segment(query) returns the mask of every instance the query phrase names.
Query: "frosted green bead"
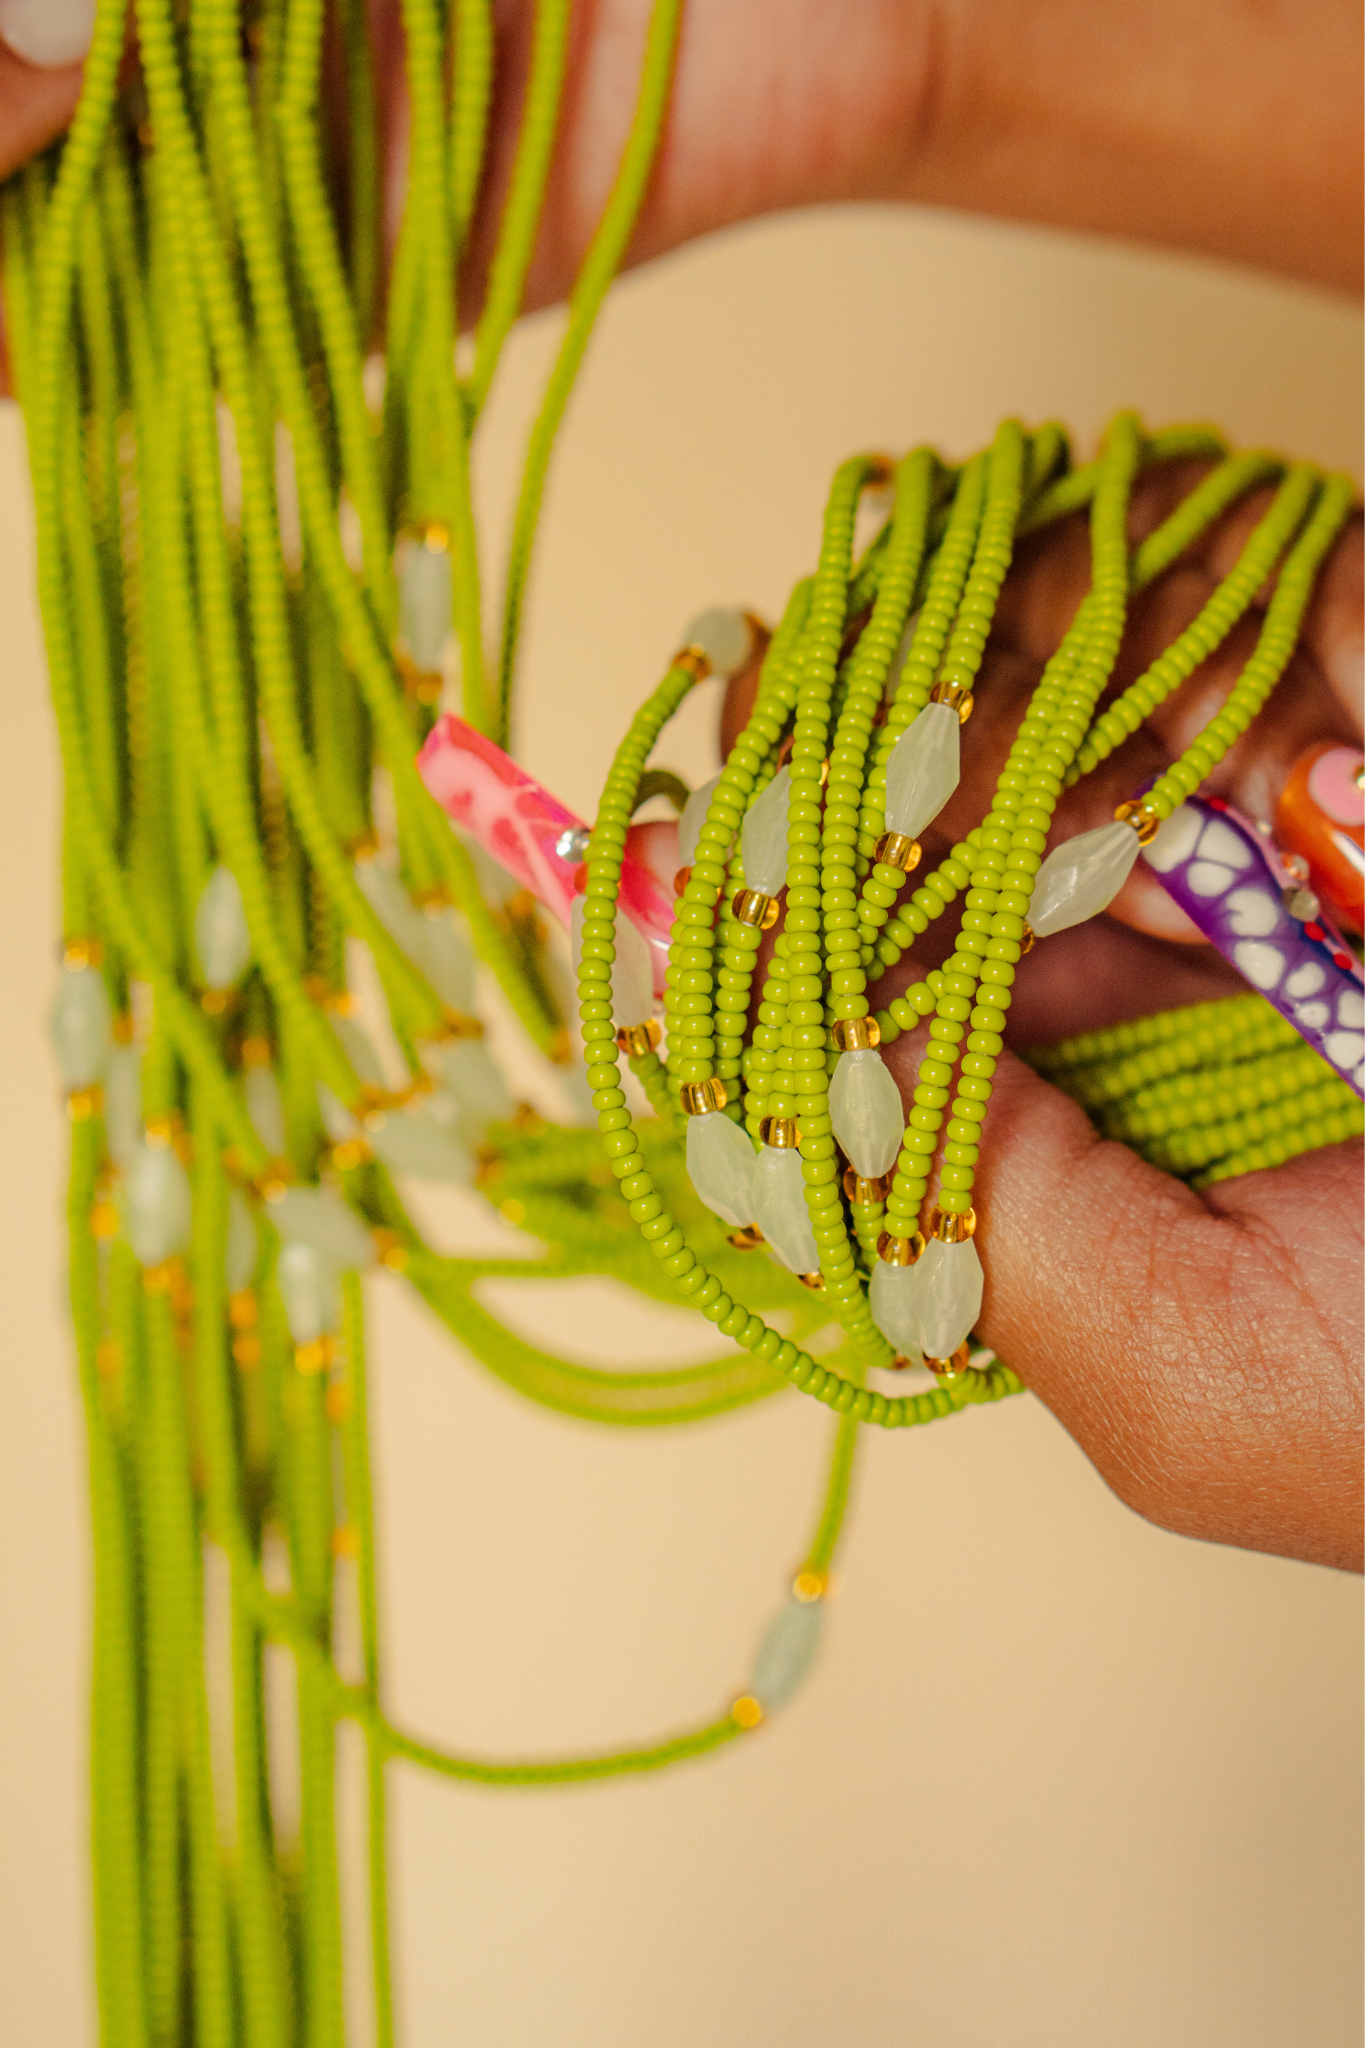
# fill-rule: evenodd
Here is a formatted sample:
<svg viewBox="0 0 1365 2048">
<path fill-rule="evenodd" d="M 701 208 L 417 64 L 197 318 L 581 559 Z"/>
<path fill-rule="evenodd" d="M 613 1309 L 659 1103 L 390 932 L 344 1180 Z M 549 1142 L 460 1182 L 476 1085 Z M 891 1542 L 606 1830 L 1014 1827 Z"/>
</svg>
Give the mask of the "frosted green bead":
<svg viewBox="0 0 1365 2048">
<path fill-rule="evenodd" d="M 829 1112 L 834 1134 L 858 1175 L 874 1179 L 889 1170 L 899 1153 L 905 1124 L 899 1089 L 877 1050 L 844 1052 L 839 1058 L 829 1085 Z"/>
<path fill-rule="evenodd" d="M 230 869 L 221 865 L 212 871 L 202 890 L 194 914 L 195 945 L 205 985 L 212 990 L 228 990 L 236 984 L 251 960 L 251 943 L 240 887 Z"/>
<path fill-rule="evenodd" d="M 915 1364 L 921 1363 L 920 1323 L 915 1280 L 916 1266 L 896 1266 L 878 1258 L 873 1266 L 868 1295 L 869 1308 L 876 1327 L 899 1354 Z"/>
<path fill-rule="evenodd" d="M 443 1045 L 440 1066 L 442 1082 L 457 1108 L 460 1134 L 467 1143 L 478 1143 L 490 1123 L 507 1121 L 513 1114 L 515 1106 L 512 1095 L 502 1071 L 483 1039 L 454 1039 Z"/>
<path fill-rule="evenodd" d="M 49 1033 L 63 1084 L 69 1092 L 94 1086 L 102 1078 L 112 1045 L 112 1015 L 103 977 L 98 968 L 62 968 L 49 1017 Z"/>
<path fill-rule="evenodd" d="M 887 829 L 914 839 L 936 818 L 956 789 L 960 779 L 960 721 L 957 713 L 943 704 L 928 704 L 895 744 L 887 761 L 885 815 Z"/>
<path fill-rule="evenodd" d="M 103 1112 L 106 1144 L 110 1157 L 119 1169 L 126 1172 L 143 1140 L 143 1125 L 141 1095 L 141 1057 L 135 1046 L 115 1044 L 110 1052 L 105 1072 Z"/>
<path fill-rule="evenodd" d="M 743 1130 L 722 1112 L 714 1111 L 687 1118 L 686 1151 L 687 1170 L 695 1191 L 708 1208 L 732 1226 L 741 1227 L 753 1222 L 754 1150 Z"/>
<path fill-rule="evenodd" d="M 448 1097 L 435 1096 L 412 1108 L 389 1112 L 366 1128 L 366 1138 L 377 1158 L 391 1171 L 442 1184 L 466 1186 L 473 1185 L 476 1164 L 468 1148 L 466 1124 L 455 1103 Z"/>
<path fill-rule="evenodd" d="M 799 1152 L 793 1149 L 764 1146 L 756 1154 L 752 1188 L 753 1220 L 780 1261 L 794 1274 L 817 1271 L 819 1260 L 807 1206 Z"/>
<path fill-rule="evenodd" d="M 416 539 L 405 550 L 400 579 L 400 630 L 416 668 L 428 674 L 438 668 L 450 630 L 452 611 L 452 568 L 449 550 L 432 548 Z"/>
<path fill-rule="evenodd" d="M 229 1294 L 239 1293 L 250 1285 L 256 1268 L 259 1246 L 257 1227 L 248 1205 L 239 1191 L 233 1187 L 228 1195 L 228 1217 L 225 1252 L 225 1278 Z"/>
<path fill-rule="evenodd" d="M 713 671 L 722 678 L 728 678 L 739 672 L 747 663 L 753 650 L 754 634 L 749 620 L 740 609 L 728 606 L 709 607 L 694 616 L 684 629 L 681 643 L 684 647 L 694 645 L 702 648 Z"/>
<path fill-rule="evenodd" d="M 769 1712 L 777 1712 L 791 1701 L 811 1670 L 818 1651 L 822 1633 L 824 1600 L 802 1602 L 791 1596 L 768 1625 L 756 1651 L 747 1690 Z"/>
<path fill-rule="evenodd" d="M 1037 936 L 1045 936 L 1074 926 L 1105 910 L 1128 878 L 1140 850 L 1137 834 L 1130 825 L 1118 821 L 1072 838 L 1049 855 L 1038 871 L 1028 910 L 1028 922 Z"/>
<path fill-rule="evenodd" d="M 917 1303 L 922 1348 L 930 1357 L 949 1358 L 971 1333 L 981 1309 L 985 1277 L 973 1239 L 951 1244 L 932 1237 L 912 1271 L 918 1278 Z"/>
<path fill-rule="evenodd" d="M 287 1245 L 307 1245 L 339 1268 L 365 1268 L 375 1263 L 375 1248 L 368 1229 L 334 1190 L 317 1187 L 289 1187 L 268 1203 L 266 1214 Z"/>
<path fill-rule="evenodd" d="M 142 1144 L 124 1176 L 122 1208 L 123 1230 L 135 1255 L 144 1266 L 156 1266 L 188 1249 L 191 1229 L 191 1192 L 188 1176 L 176 1152 L 168 1145 L 152 1147 Z"/>
<path fill-rule="evenodd" d="M 699 836 L 706 819 L 711 800 L 722 778 L 718 774 L 690 793 L 678 824 L 678 866 L 691 866 L 695 861 Z"/>
<path fill-rule="evenodd" d="M 283 1155 L 286 1147 L 286 1127 L 282 1097 L 274 1069 L 268 1066 L 253 1066 L 246 1070 L 243 1084 L 248 1116 L 262 1144 L 271 1156 L 277 1158 Z"/>
<path fill-rule="evenodd" d="M 788 871 L 788 806 L 790 798 L 791 771 L 784 767 L 773 779 L 745 815 L 741 838 L 742 857 L 747 888 L 775 897 L 786 884 Z"/>
<path fill-rule="evenodd" d="M 285 1244 L 276 1264 L 276 1276 L 291 1337 L 296 1346 L 310 1344 L 337 1329 L 341 1319 L 341 1294 L 338 1268 L 313 1245 L 301 1241 Z"/>
</svg>

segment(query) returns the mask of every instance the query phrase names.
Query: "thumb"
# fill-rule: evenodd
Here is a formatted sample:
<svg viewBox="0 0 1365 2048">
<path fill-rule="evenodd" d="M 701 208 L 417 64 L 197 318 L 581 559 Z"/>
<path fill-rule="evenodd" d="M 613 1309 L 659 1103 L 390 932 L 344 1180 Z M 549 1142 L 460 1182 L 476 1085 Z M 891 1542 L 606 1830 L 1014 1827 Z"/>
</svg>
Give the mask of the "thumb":
<svg viewBox="0 0 1365 2048">
<path fill-rule="evenodd" d="M 979 1237 L 987 1278 L 980 1332 L 1063 1423 L 1125 1503 L 1164 1527 L 1209 1539 L 1342 1565 L 1358 1558 L 1360 1390 L 1356 1312 L 1361 1293 L 1359 1236 L 1342 1222 L 1359 1178 L 1359 1145 L 1335 1146 L 1199 1195 L 1096 1132 L 1078 1106 L 1007 1054 L 996 1071 L 978 1184 Z"/>
</svg>

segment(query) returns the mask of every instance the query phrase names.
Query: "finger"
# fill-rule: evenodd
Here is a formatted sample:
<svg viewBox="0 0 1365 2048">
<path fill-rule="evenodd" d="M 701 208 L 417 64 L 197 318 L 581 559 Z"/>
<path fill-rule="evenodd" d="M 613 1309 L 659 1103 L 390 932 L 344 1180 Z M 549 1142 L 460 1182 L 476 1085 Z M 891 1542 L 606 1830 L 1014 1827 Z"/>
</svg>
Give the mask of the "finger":
<svg viewBox="0 0 1365 2048">
<path fill-rule="evenodd" d="M 997 1069 L 978 1182 L 979 1239 L 988 1278 L 980 1331 L 1053 1411 L 1126 1504 L 1167 1528 L 1212 1540 L 1358 1568 L 1360 1391 L 1356 1320 L 1361 1289 L 1359 1232 L 1341 1225 L 1358 1201 L 1360 1145 L 1338 1146 L 1223 1186 L 1205 1200 L 1095 1132 L 1079 1108 L 1008 1056 Z"/>
<path fill-rule="evenodd" d="M 7 177 L 48 145 L 68 126 L 79 98 L 82 73 L 80 62 L 65 60 L 55 66 L 45 65 L 40 58 L 27 59 L 21 52 L 24 47 L 36 49 L 69 47 L 69 41 L 47 43 L 41 36 L 26 35 L 27 22 L 17 20 L 20 13 L 38 19 L 38 4 L 32 3 L 21 10 L 7 6 L 0 0 L 0 178 Z M 40 0 L 41 6 L 59 10 L 60 0 Z M 18 47 L 10 41 L 11 35 L 17 36 Z"/>
</svg>

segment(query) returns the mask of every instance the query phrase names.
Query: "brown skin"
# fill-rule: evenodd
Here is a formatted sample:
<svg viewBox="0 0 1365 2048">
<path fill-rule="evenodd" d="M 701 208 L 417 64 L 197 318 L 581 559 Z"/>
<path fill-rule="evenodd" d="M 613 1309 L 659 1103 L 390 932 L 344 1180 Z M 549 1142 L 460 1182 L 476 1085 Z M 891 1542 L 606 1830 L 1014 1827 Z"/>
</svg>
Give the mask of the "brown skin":
<svg viewBox="0 0 1365 2048">
<path fill-rule="evenodd" d="M 631 253 L 637 262 L 729 222 L 810 203 L 872 199 L 948 206 L 1178 246 L 1346 290 L 1360 284 L 1360 14 L 1348 0 L 865 0 L 688 0 L 666 144 Z M 988 1278 L 982 1331 L 1060 1418 L 1122 1498 L 1153 1521 L 1194 1536 L 1336 1565 L 1360 1564 L 1360 1146 L 1333 1147 L 1197 1196 L 1096 1134 L 1078 1108 L 1008 1055 L 998 1069 L 978 1187 Z M 1023 965 L 1010 1022 L 1017 1043 L 1047 1039 L 1241 986 L 1148 877 L 1135 877 L 1107 917 L 1040 945 Z M 629 118 L 649 0 L 579 0 L 557 163 L 527 299 L 537 305 L 563 297 L 602 206 Z M 1310 741 L 1360 736 L 1362 554 L 1358 525 L 1329 563 L 1299 654 L 1267 711 L 1212 781 L 1267 816 L 1290 761 Z M 1024 544 L 1001 603 L 970 731 L 969 780 L 925 850 L 928 862 L 979 815 L 1031 687 L 1085 586 L 1084 525 Z M 1247 626 L 1061 808 L 1057 839 L 1101 821 L 1146 773 L 1172 759 L 1229 689 L 1250 642 Z M 1187 622 L 1232 559 L 1259 507 L 1249 505 L 1137 605 L 1119 668 L 1125 682 Z M 533 12 L 528 0 L 498 7 L 499 65 L 491 167 L 476 224 L 461 307 L 473 311 L 510 164 Z M 59 133 L 76 101 L 79 71 L 33 72 L 0 50 L 0 175 Z M 402 181 L 399 0 L 374 0 L 396 206 Z M 1142 487 L 1133 531 L 1148 530 L 1189 471 Z M 889 1061 L 907 1088 L 920 1048 L 902 1038 Z M 911 976 L 908 961 L 874 993 L 881 1004 Z M 929 936 L 914 956 L 915 976 L 940 957 Z"/>
</svg>

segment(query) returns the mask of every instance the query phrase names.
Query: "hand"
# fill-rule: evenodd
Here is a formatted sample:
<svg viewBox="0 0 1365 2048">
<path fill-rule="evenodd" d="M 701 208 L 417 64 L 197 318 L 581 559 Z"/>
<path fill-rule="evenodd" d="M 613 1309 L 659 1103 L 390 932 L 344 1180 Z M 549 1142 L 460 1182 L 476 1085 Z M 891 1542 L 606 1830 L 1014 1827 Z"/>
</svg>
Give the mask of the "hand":
<svg viewBox="0 0 1365 2048">
<path fill-rule="evenodd" d="M 1151 1520 L 1182 1533 L 1319 1562 L 1360 1567 L 1361 1144 L 1337 1145 L 1196 1193 L 1097 1133 L 1077 1106 L 1007 1052 L 995 1074 L 975 1197 L 987 1282 L 980 1332 L 1063 1422 L 1121 1498 Z M 1245 985 L 1141 868 L 1106 916 L 1041 942 L 1018 968 L 1008 1034 L 1017 1046 L 1049 1041 L 1169 1007 L 1245 991 Z M 1082 519 L 1025 542 L 1004 590 L 964 740 L 964 784 L 925 841 L 926 871 L 980 818 L 1033 687 L 1088 582 L 1088 541 Z M 1293 759 L 1318 737 L 1360 741 L 1363 552 L 1358 521 L 1327 565 L 1297 654 L 1266 708 L 1209 782 L 1255 815 L 1269 816 Z M 1258 630 L 1254 613 L 1124 747 L 1062 798 L 1052 843 L 1103 822 L 1146 776 L 1168 765 L 1228 694 Z M 1249 500 L 1136 602 L 1116 674 L 1123 687 L 1193 618 L 1231 565 L 1267 500 Z M 954 920 L 946 917 L 868 994 L 880 1008 L 951 950 Z M 1133 540 L 1151 530 L 1199 472 L 1153 472 L 1134 497 Z M 886 1057 L 908 1100 L 927 1030 L 900 1039 Z M 727 746 L 752 697 L 753 678 L 731 689 L 721 738 Z"/>
</svg>

